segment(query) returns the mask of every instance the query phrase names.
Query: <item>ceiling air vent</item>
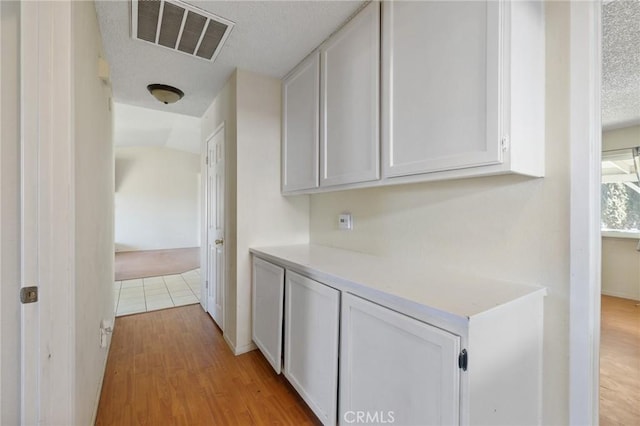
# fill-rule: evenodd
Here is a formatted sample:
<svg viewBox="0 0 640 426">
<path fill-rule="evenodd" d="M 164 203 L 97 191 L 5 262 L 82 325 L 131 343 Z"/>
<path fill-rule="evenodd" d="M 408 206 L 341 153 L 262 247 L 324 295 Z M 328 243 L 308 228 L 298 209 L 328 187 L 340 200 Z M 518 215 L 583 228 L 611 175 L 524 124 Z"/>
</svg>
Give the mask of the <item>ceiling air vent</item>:
<svg viewBox="0 0 640 426">
<path fill-rule="evenodd" d="M 214 61 L 234 26 L 233 22 L 217 16 L 178 0 L 132 0 L 132 38 L 175 50 L 210 61 Z"/>
</svg>

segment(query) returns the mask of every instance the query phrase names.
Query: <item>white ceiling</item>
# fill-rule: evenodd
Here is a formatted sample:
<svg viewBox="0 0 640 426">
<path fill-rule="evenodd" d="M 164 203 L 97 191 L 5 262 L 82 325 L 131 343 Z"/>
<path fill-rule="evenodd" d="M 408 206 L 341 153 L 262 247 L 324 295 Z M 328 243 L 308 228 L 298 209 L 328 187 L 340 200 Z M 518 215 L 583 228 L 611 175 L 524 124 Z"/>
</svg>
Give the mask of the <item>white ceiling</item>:
<svg viewBox="0 0 640 426">
<path fill-rule="evenodd" d="M 603 128 L 608 129 L 624 127 L 631 125 L 640 124 L 640 0 L 618 0 L 606 2 L 603 7 L 603 67 L 602 120 Z"/>
<path fill-rule="evenodd" d="M 201 117 L 236 67 L 280 78 L 284 75 L 360 8 L 364 1 L 208 1 L 186 0 L 191 4 L 230 20 L 236 24 L 214 63 L 132 39 L 130 35 L 130 2 L 121 0 L 96 1 L 96 8 L 106 54 L 110 67 L 114 100 L 119 103 Z M 172 85 L 184 91 L 185 97 L 174 105 L 162 105 L 147 92 L 146 86 L 151 83 L 158 83 Z"/>
<path fill-rule="evenodd" d="M 196 154 L 200 154 L 201 132 L 201 122 L 200 118 L 169 112 L 154 110 L 147 108 L 118 103 L 114 103 L 114 133 L 113 137 L 115 146 L 160 146 L 190 152 Z"/>
</svg>

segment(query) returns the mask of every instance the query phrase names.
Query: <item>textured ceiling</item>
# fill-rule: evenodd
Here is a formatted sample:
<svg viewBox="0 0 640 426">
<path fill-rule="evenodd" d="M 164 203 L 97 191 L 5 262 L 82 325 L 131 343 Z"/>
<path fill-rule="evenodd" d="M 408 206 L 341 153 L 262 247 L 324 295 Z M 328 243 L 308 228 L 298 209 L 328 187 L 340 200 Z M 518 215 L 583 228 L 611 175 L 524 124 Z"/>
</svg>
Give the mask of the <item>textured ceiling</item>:
<svg viewBox="0 0 640 426">
<path fill-rule="evenodd" d="M 640 0 L 618 0 L 605 3 L 603 7 L 603 65 L 602 124 L 605 129 L 624 127 L 640 123 Z"/>
<path fill-rule="evenodd" d="M 107 57 L 110 65 L 114 97 L 116 102 L 199 117 L 203 114 L 236 67 L 277 77 L 281 77 L 338 27 L 362 5 L 363 1 L 189 1 L 189 3 L 235 22 L 235 27 L 217 59 L 213 63 L 131 39 L 130 34 L 130 2 L 121 0 L 95 2 Z M 640 123 L 640 0 L 616 0 L 603 2 L 603 73 L 602 118 L 604 128 L 616 128 Z M 148 94 L 145 87 L 151 83 L 162 83 L 177 86 L 185 92 L 185 98 L 174 105 L 162 105 Z"/>
<path fill-rule="evenodd" d="M 191 4 L 230 20 L 236 24 L 217 59 L 212 63 L 180 53 L 132 39 L 130 35 L 130 1 L 96 1 L 96 8 L 106 54 L 110 67 L 114 98 L 116 102 L 201 117 L 236 67 L 280 78 L 316 47 L 363 5 L 361 1 L 187 1 Z M 185 96 L 179 103 L 165 106 L 150 96 L 145 88 L 150 83 L 168 84 L 184 90 Z"/>
</svg>

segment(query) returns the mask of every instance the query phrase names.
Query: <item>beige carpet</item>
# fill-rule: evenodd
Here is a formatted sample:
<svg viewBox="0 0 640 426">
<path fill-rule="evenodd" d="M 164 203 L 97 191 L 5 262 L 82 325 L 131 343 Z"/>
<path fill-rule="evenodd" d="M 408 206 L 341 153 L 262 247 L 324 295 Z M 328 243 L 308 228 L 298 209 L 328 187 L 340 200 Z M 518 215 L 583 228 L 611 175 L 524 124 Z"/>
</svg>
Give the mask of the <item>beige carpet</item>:
<svg viewBox="0 0 640 426">
<path fill-rule="evenodd" d="M 188 248 L 161 250 L 118 252 L 115 255 L 115 281 L 134 279 L 183 273 L 200 267 L 200 247 Z"/>
</svg>

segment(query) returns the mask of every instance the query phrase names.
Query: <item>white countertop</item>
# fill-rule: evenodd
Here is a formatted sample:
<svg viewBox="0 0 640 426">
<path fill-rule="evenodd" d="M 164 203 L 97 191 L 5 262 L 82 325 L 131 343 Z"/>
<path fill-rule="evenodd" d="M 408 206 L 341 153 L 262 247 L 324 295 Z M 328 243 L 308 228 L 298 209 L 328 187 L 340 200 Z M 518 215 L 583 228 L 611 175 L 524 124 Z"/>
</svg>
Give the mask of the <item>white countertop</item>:
<svg viewBox="0 0 640 426">
<path fill-rule="evenodd" d="M 349 292 L 374 301 L 384 299 L 387 295 L 401 302 L 416 303 L 438 311 L 444 315 L 452 315 L 464 319 L 469 319 L 514 300 L 536 294 L 545 295 L 547 290 L 542 287 L 508 282 L 461 274 L 451 269 L 431 268 L 424 265 L 411 266 L 380 257 L 339 249 L 316 245 L 292 245 L 283 246 L 251 248 L 251 252 L 263 259 L 275 263 L 341 290 Z"/>
</svg>

